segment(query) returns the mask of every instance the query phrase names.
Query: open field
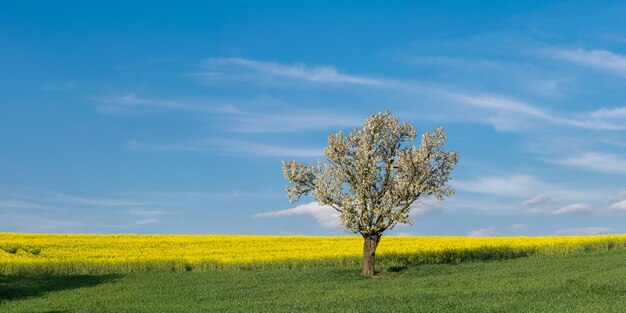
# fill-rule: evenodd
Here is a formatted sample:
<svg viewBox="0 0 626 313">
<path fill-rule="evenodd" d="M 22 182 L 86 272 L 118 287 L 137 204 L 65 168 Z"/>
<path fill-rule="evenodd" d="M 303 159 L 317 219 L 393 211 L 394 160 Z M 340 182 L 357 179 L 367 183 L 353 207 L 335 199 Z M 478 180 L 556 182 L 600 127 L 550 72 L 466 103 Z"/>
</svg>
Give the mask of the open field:
<svg viewBox="0 0 626 313">
<path fill-rule="evenodd" d="M 216 271 L 180 273 L 158 272 L 85 276 L 81 275 L 41 276 L 36 275 L 0 276 L 0 312 L 252 312 L 305 312 L 309 311 L 342 312 L 613 312 L 622 312 L 626 304 L 626 251 L 607 252 L 553 256 L 543 256 L 503 261 L 424 265 L 392 269 L 380 268 L 384 271 L 374 280 L 360 277 L 358 268 L 273 269 L 240 271 Z"/>
<path fill-rule="evenodd" d="M 202 271 L 220 269 L 265 269 L 327 267 L 342 268 L 359 266 L 362 253 L 362 238 L 351 236 L 321 237 L 291 236 L 163 235 L 49 235 L 0 233 L 0 274 L 103 274 L 154 271 Z M 383 237 L 377 251 L 377 264 L 381 266 L 401 266 L 425 264 L 457 263 L 467 261 L 501 260 L 534 255 L 550 255 L 626 249 L 626 235 L 604 236 L 471 238 L 467 237 Z"/>
</svg>

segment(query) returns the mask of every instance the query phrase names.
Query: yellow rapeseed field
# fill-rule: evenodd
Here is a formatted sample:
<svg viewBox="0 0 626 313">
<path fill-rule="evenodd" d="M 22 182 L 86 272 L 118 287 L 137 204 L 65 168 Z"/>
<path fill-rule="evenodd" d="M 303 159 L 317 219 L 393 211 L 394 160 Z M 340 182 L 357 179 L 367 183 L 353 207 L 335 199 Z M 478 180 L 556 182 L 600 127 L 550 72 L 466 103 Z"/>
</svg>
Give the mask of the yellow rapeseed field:
<svg viewBox="0 0 626 313">
<path fill-rule="evenodd" d="M 297 268 L 327 266 L 358 266 L 362 253 L 362 238 L 351 236 L 320 237 L 314 236 L 254 236 L 232 235 L 76 235 L 0 233 L 0 274 L 44 273 L 55 274 L 88 274 L 121 273 L 144 271 L 198 271 L 216 269 L 281 268 Z M 377 251 L 377 266 L 395 266 L 431 263 L 453 263 L 477 260 L 499 260 L 525 256 L 576 253 L 626 248 L 626 235 L 607 235 L 603 236 L 513 237 L 476 238 L 466 237 L 405 237 L 383 236 Z"/>
</svg>

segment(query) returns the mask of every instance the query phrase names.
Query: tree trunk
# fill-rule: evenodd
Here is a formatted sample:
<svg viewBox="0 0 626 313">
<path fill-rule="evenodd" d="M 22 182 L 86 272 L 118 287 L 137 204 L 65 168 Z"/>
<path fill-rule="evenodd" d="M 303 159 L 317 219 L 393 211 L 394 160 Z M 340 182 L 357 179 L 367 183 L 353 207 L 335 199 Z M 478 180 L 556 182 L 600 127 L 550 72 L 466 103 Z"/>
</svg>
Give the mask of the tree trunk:
<svg viewBox="0 0 626 313">
<path fill-rule="evenodd" d="M 375 252 L 381 236 L 378 234 L 374 235 L 364 236 L 363 260 L 363 265 L 362 274 L 363 276 L 370 277 L 374 276 L 375 272 Z"/>
</svg>

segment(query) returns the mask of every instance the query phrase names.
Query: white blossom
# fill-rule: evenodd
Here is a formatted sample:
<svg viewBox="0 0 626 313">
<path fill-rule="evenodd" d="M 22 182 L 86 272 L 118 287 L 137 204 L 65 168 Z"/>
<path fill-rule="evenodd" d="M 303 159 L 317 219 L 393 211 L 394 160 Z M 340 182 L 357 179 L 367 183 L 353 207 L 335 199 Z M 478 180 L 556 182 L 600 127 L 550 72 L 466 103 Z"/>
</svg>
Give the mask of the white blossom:
<svg viewBox="0 0 626 313">
<path fill-rule="evenodd" d="M 339 212 L 342 225 L 350 232 L 359 233 L 364 236 L 379 235 L 398 224 L 413 224 L 409 215 L 411 204 L 422 197 L 428 196 L 443 200 L 444 196 L 451 196 L 455 191 L 449 186 L 450 172 L 458 160 L 457 153 L 443 150 L 446 135 L 441 127 L 422 135 L 420 147 L 407 145 L 416 139 L 416 131 L 410 123 L 401 124 L 388 112 L 372 115 L 363 125 L 362 129 L 355 129 L 352 133 L 345 135 L 340 131 L 328 136 L 328 145 L 323 152 L 329 162 L 306 165 L 295 161 L 283 162 L 283 170 L 286 180 L 291 183 L 286 189 L 291 202 L 297 202 L 302 195 L 310 194 L 322 205 L 329 205 Z"/>
</svg>

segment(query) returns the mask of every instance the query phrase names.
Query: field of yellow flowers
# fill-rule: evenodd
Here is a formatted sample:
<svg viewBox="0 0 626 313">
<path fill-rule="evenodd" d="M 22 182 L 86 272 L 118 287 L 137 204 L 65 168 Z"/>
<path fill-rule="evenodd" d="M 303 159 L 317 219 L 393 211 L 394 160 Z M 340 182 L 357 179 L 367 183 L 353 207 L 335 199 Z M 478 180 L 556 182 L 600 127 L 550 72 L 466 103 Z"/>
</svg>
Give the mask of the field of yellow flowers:
<svg viewBox="0 0 626 313">
<path fill-rule="evenodd" d="M 340 267 L 359 266 L 362 253 L 362 238 L 351 236 L 319 237 L 313 236 L 254 236 L 232 235 L 93 235 L 0 233 L 0 274 L 95 274 L 152 271 L 200 271 L 218 269 L 293 268 L 329 266 Z M 500 260 L 526 256 L 576 253 L 620 249 L 626 249 L 626 235 L 608 235 L 604 236 L 524 237 L 473 238 L 469 237 L 405 237 L 383 236 L 377 251 L 377 266 L 396 266 L 432 263 L 454 263 L 466 261 Z"/>
</svg>

